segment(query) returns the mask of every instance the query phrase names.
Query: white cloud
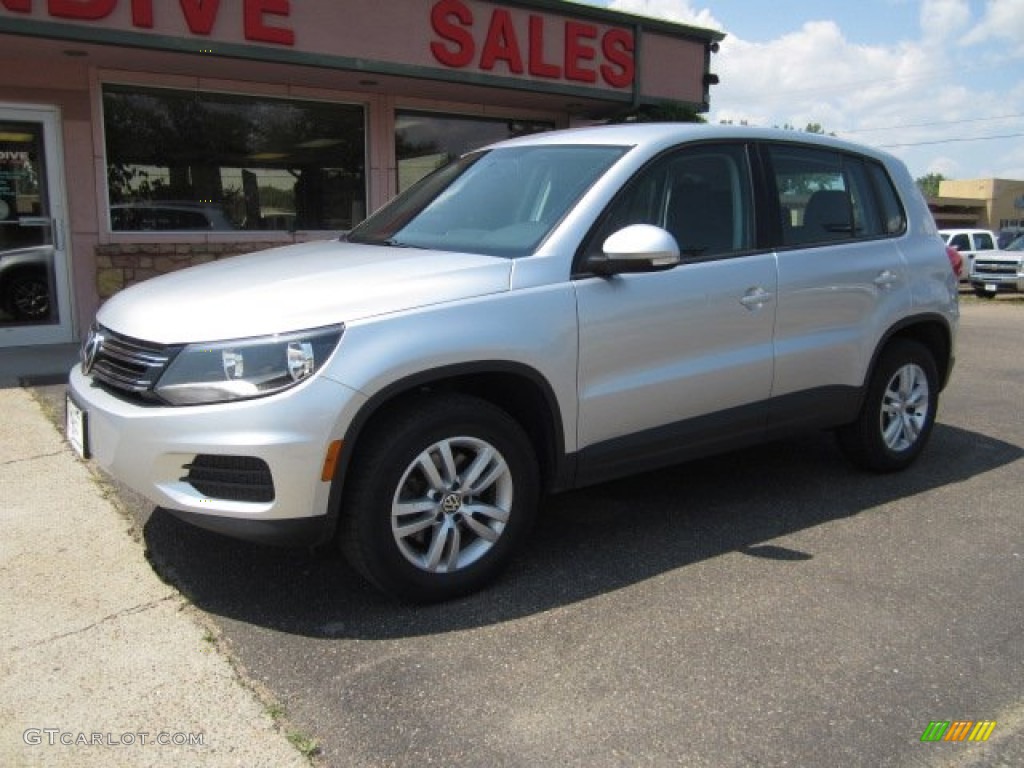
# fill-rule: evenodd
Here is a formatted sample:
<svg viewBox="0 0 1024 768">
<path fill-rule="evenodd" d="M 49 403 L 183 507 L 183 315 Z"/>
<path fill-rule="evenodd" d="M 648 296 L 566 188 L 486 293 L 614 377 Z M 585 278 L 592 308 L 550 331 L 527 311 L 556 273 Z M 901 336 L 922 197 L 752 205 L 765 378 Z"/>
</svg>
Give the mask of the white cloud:
<svg viewBox="0 0 1024 768">
<path fill-rule="evenodd" d="M 712 93 L 713 119 L 747 120 L 757 124 L 792 124 L 801 128 L 809 122 L 821 123 L 826 130 L 858 130 L 935 119 L 935 102 L 921 100 L 922 84 L 937 84 L 936 71 L 944 66 L 943 52 L 906 44 L 889 47 L 857 45 L 847 40 L 836 23 L 830 21 L 806 22 L 799 30 L 768 42 L 754 43 L 728 36 L 713 64 L 722 82 Z"/>
<path fill-rule="evenodd" d="M 920 14 L 920 21 L 923 38 L 929 44 L 939 44 L 948 40 L 958 40 L 968 31 L 971 20 L 971 13 L 967 0 L 922 0 Z"/>
<path fill-rule="evenodd" d="M 1010 42 L 1012 54 L 1018 57 L 1024 56 L 1024 0 L 989 0 L 983 18 L 963 39 L 964 45 L 974 45 L 996 40 Z"/>
</svg>

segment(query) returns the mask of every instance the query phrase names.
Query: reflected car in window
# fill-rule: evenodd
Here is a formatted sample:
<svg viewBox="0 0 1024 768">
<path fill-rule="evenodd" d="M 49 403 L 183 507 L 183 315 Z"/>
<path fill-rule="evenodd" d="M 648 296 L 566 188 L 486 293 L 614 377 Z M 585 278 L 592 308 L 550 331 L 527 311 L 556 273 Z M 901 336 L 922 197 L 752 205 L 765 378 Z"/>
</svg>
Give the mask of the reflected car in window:
<svg viewBox="0 0 1024 768">
<path fill-rule="evenodd" d="M 113 231 L 228 231 L 237 229 L 219 205 L 185 202 L 164 202 L 117 204 L 111 206 L 111 227 Z"/>
<path fill-rule="evenodd" d="M 51 246 L 38 246 L 0 251 L 0 309 L 14 320 L 21 322 L 42 322 L 51 320 L 53 288 L 51 279 L 53 259 L 53 250 Z"/>
</svg>

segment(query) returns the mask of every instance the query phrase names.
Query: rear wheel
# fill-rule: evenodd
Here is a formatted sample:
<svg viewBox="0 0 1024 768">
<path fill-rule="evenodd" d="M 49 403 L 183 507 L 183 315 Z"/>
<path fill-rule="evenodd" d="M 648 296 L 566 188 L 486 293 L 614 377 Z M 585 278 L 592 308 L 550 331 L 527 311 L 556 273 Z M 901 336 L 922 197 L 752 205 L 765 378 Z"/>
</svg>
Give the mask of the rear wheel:
<svg viewBox="0 0 1024 768">
<path fill-rule="evenodd" d="M 539 497 L 538 469 L 532 448 L 522 428 L 508 414 L 485 401 L 461 395 L 439 395 L 411 400 L 372 426 L 373 432 L 361 444 L 351 469 L 340 533 L 342 550 L 354 567 L 384 591 L 401 598 L 421 602 L 445 600 L 477 590 L 493 580 L 507 564 L 531 527 Z"/>
<path fill-rule="evenodd" d="M 858 466 L 877 471 L 897 471 L 909 466 L 922 451 L 929 438 L 933 426 L 938 400 L 938 377 L 936 364 L 929 350 L 919 343 L 908 339 L 897 339 L 890 343 L 880 357 L 870 380 L 861 412 L 856 421 L 838 430 L 839 442 L 847 456 Z"/>
</svg>

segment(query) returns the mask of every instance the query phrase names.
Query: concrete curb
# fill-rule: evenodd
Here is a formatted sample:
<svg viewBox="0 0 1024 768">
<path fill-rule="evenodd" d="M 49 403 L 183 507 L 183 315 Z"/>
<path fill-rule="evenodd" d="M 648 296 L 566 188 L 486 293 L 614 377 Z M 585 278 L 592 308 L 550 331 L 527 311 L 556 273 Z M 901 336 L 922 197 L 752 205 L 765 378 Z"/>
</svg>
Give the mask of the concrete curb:
<svg viewBox="0 0 1024 768">
<path fill-rule="evenodd" d="M 120 514 L 89 467 L 78 461 L 27 390 L 17 387 L 0 388 L 0 602 L 0 750 L 0 766 L 162 766 L 167 765 L 308 767 L 310 763 L 280 732 L 258 696 L 242 682 L 182 595 L 159 579 L 147 562 L 126 518 Z"/>
</svg>

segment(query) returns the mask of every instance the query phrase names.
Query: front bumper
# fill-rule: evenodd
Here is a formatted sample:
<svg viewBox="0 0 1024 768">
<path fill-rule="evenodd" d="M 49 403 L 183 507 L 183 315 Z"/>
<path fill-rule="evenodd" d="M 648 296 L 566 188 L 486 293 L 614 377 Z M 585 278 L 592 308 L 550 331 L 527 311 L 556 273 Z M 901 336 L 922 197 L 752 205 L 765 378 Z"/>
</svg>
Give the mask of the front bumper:
<svg viewBox="0 0 1024 768">
<path fill-rule="evenodd" d="M 89 455 L 102 469 L 154 503 L 195 524 L 241 538 L 278 543 L 312 543 L 328 526 L 330 481 L 321 480 L 327 448 L 332 441 L 342 439 L 349 422 L 365 397 L 321 375 L 278 395 L 239 402 L 211 405 L 174 407 L 141 404 L 120 398 L 92 384 L 77 365 L 70 374 L 68 395 L 85 414 Z"/>
<path fill-rule="evenodd" d="M 995 274 L 973 273 L 970 276 L 970 283 L 973 289 L 991 292 L 1024 292 L 1024 274 Z"/>
</svg>

